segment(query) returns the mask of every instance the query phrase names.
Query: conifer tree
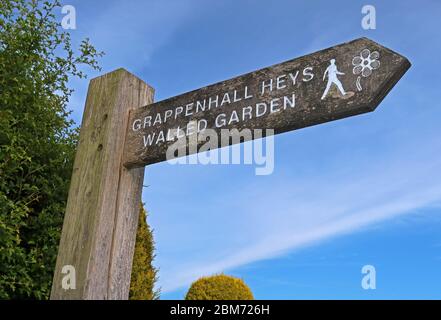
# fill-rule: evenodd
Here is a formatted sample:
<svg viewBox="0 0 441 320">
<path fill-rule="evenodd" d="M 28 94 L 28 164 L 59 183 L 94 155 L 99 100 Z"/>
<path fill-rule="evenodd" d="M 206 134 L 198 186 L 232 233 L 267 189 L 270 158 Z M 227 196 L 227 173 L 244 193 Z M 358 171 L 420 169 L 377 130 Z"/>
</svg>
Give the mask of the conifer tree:
<svg viewBox="0 0 441 320">
<path fill-rule="evenodd" d="M 133 262 L 131 278 L 130 293 L 129 295 L 131 300 L 154 300 L 159 299 L 159 290 L 155 290 L 155 284 L 157 280 L 157 276 L 158 270 L 153 265 L 153 261 L 155 256 L 154 251 L 155 250 L 154 246 L 153 233 L 146 220 L 147 216 L 146 211 L 142 205 L 139 218 Z"/>
</svg>

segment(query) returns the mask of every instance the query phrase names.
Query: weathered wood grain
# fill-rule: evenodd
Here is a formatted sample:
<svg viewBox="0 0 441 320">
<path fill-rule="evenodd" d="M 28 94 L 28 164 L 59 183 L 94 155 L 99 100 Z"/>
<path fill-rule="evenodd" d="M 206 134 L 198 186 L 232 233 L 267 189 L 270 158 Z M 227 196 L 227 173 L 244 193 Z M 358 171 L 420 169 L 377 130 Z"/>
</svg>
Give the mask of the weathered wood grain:
<svg viewBox="0 0 441 320">
<path fill-rule="evenodd" d="M 94 79 L 90 82 L 73 172 L 51 293 L 51 299 L 128 299 L 128 294 L 133 254 L 144 172 L 143 168 L 128 170 L 122 165 L 123 153 L 129 110 L 151 103 L 153 99 L 153 89 L 144 82 L 123 69 L 119 69 L 115 71 Z M 64 290 L 61 285 L 63 276 L 61 270 L 64 265 L 73 265 L 76 271 L 76 290 Z"/>
<path fill-rule="evenodd" d="M 368 112 L 373 111 L 410 66 L 409 61 L 402 56 L 366 38 L 362 38 L 311 54 L 205 87 L 134 110 L 130 114 L 127 138 L 124 154 L 124 164 L 129 168 L 142 166 L 166 160 L 166 151 L 176 140 L 171 138 L 168 142 L 157 139 L 158 143 L 146 144 L 146 137 L 158 136 L 160 132 L 167 133 L 169 129 L 185 128 L 190 121 L 207 121 L 207 129 L 215 129 L 220 138 L 220 129 L 274 129 L 276 134 Z M 256 111 L 258 103 L 264 103 L 269 107 L 272 101 L 282 102 L 285 97 L 291 97 L 295 94 L 295 107 L 290 107 L 261 116 L 248 117 L 244 112 L 249 105 Z M 366 49 L 371 53 L 377 52 L 379 63 L 371 66 L 376 67 L 368 77 L 354 73 L 353 59 Z M 345 73 L 336 75 L 346 92 L 344 96 L 338 89 L 334 83 L 323 100 L 322 98 L 328 78 L 323 79 L 325 71 L 331 63 L 330 59 L 334 59 L 339 72 Z M 221 99 L 228 92 L 232 101 L 235 89 L 240 101 L 225 104 L 221 106 L 214 104 L 210 110 L 196 109 L 197 102 L 215 100 L 216 95 Z M 235 113 L 242 116 L 242 121 L 232 121 L 224 127 L 215 126 L 224 114 L 232 120 Z M 273 82 L 273 90 L 261 92 L 263 82 L 268 83 L 271 78 Z M 186 111 L 189 104 L 191 109 L 187 116 L 177 112 L 182 108 Z M 278 89 L 274 88 L 279 77 L 283 80 Z M 165 123 L 166 113 L 169 109 L 172 114 Z M 159 113 L 162 122 L 153 123 Z M 296 82 L 291 81 L 290 75 L 297 75 Z M 250 97 L 245 100 L 245 86 Z M 218 147 L 234 144 L 230 141 Z M 152 120 L 144 126 L 149 116 Z M 188 150 L 187 154 L 194 153 L 194 150 Z M 198 148 L 205 143 L 199 141 Z M 375 58 L 373 53 L 371 58 Z"/>
</svg>

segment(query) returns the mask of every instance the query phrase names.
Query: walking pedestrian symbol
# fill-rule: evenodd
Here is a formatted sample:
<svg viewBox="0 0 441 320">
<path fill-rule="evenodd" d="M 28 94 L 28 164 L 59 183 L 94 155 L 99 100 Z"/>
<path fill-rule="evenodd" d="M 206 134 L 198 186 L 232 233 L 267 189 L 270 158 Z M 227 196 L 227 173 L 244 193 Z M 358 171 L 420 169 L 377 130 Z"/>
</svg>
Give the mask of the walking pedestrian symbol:
<svg viewBox="0 0 441 320">
<path fill-rule="evenodd" d="M 321 100 L 325 99 L 333 83 L 336 86 L 343 96 L 346 95 L 346 91 L 344 89 L 342 84 L 338 78 L 338 75 L 344 75 L 344 73 L 339 71 L 338 71 L 337 67 L 335 63 L 335 59 L 330 59 L 330 64 L 325 71 L 323 78 L 323 82 L 325 80 L 326 76 L 328 77 L 328 81 L 326 87 L 326 88 L 321 98 Z"/>
</svg>

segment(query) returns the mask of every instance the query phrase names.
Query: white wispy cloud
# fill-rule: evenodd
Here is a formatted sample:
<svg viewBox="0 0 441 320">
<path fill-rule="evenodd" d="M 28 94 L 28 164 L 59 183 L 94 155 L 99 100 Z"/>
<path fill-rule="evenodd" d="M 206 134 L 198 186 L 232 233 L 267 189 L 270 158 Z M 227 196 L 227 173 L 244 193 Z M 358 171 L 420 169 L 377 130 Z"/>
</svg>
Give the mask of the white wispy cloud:
<svg viewBox="0 0 441 320">
<path fill-rule="evenodd" d="M 256 261 L 271 258 L 343 234 L 350 233 L 380 221 L 415 212 L 415 210 L 438 203 L 441 199 L 441 153 L 440 142 L 433 140 L 423 146 L 413 146 L 418 152 L 412 155 L 405 154 L 410 145 L 377 165 L 367 163 L 350 169 L 313 177 L 313 181 L 304 178 L 294 181 L 282 179 L 275 185 L 267 186 L 263 183 L 240 189 L 240 198 L 242 202 L 238 203 L 237 189 L 224 190 L 220 199 L 226 211 L 214 212 L 204 210 L 196 204 L 194 210 L 203 210 L 209 218 L 194 215 L 185 211 L 181 213 L 189 223 L 179 219 L 175 221 L 184 231 L 180 232 L 179 252 L 174 252 L 174 257 L 158 254 L 161 271 L 161 285 L 163 292 L 169 292 L 188 285 L 198 277 L 228 270 Z M 156 225 L 158 229 L 166 226 Z"/>
</svg>

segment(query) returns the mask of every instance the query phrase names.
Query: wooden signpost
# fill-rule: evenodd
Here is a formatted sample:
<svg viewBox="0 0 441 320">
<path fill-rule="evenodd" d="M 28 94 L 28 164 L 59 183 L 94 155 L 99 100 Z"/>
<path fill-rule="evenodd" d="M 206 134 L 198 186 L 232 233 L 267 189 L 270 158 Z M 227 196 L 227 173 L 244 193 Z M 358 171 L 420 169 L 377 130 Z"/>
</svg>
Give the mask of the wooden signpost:
<svg viewBox="0 0 441 320">
<path fill-rule="evenodd" d="M 81 130 L 59 250 L 51 295 L 51 299 L 127 299 L 144 170 L 144 166 L 166 160 L 168 149 L 178 141 L 184 141 L 187 155 L 198 152 L 205 141 L 197 141 L 197 148 L 190 147 L 188 138 L 211 129 L 220 136 L 223 129 L 272 129 L 276 134 L 368 112 L 373 111 L 411 65 L 406 58 L 366 38 L 362 38 L 288 61 L 162 101 L 153 103 L 153 89 L 136 77 L 121 69 L 92 80 L 89 88 Z M 68 275 L 65 266 L 75 270 L 75 285 L 67 288 L 62 282 Z M 241 141 L 220 139 L 218 147 L 230 145 Z"/>
</svg>

